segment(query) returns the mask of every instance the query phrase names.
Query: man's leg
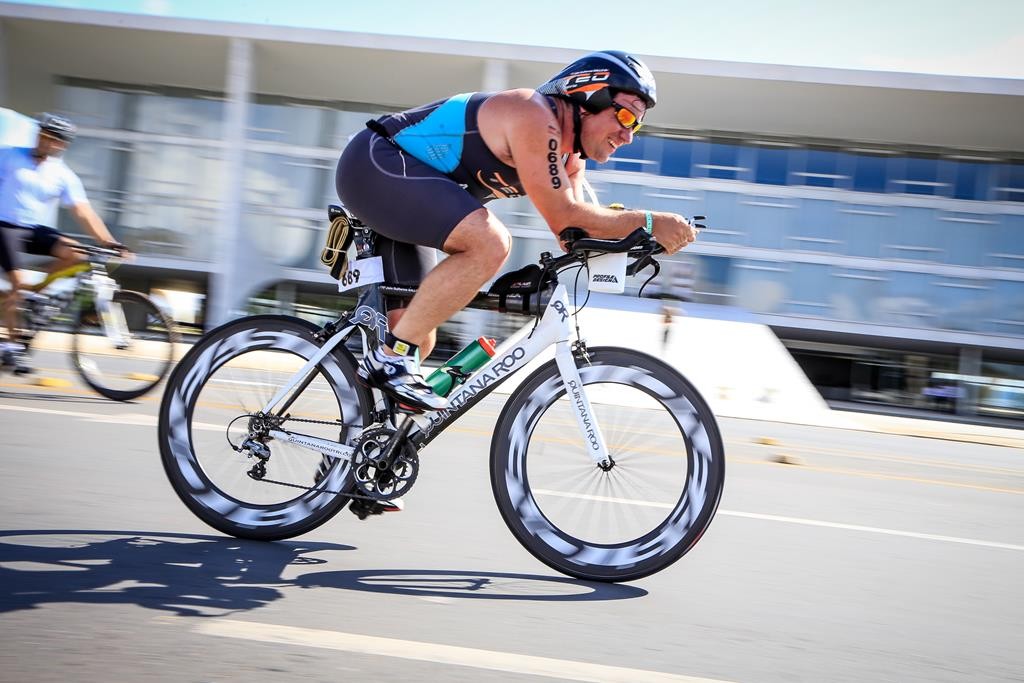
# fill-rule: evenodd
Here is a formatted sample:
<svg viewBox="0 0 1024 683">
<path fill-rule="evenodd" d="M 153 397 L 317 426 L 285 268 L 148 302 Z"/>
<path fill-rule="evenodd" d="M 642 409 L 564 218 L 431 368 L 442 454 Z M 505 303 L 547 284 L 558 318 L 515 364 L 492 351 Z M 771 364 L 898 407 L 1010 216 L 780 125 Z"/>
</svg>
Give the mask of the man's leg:
<svg viewBox="0 0 1024 683">
<path fill-rule="evenodd" d="M 15 342 L 18 338 L 17 330 L 20 328 L 19 322 L 18 303 L 20 296 L 21 279 L 18 270 L 13 270 L 5 273 L 10 283 L 11 291 L 4 296 L 3 307 L 3 316 L 9 342 Z"/>
<path fill-rule="evenodd" d="M 433 350 L 436 344 L 437 333 L 435 328 L 428 336 L 427 340 L 423 343 L 419 345 L 419 353 L 421 361 L 429 357 Z M 408 309 L 406 308 L 395 308 L 388 311 L 388 329 L 393 330 Z"/>
<path fill-rule="evenodd" d="M 73 248 L 80 243 L 65 236 L 61 235 L 54 243 L 49 253 L 54 259 L 48 266 L 46 272 L 53 273 L 58 271 L 78 264 L 85 260 L 85 256 Z"/>
<path fill-rule="evenodd" d="M 20 289 L 23 285 L 19 270 L 18 250 L 21 239 L 15 232 L 14 228 L 6 226 L 0 226 L 0 268 L 6 276 L 11 286 L 11 291 L 3 297 L 2 305 L 3 313 L 3 320 L 7 333 L 7 340 L 12 343 L 18 339 L 19 320 L 18 305 L 21 296 Z"/>
<path fill-rule="evenodd" d="M 507 258 L 511 248 L 511 237 L 504 225 L 485 207 L 468 214 L 450 233 L 444 244 L 444 251 L 449 255 L 430 272 L 392 330 L 394 336 L 421 347 L 429 343 L 431 349 L 436 338 L 436 328 L 466 306 L 475 296 L 483 285 L 499 271 Z"/>
</svg>

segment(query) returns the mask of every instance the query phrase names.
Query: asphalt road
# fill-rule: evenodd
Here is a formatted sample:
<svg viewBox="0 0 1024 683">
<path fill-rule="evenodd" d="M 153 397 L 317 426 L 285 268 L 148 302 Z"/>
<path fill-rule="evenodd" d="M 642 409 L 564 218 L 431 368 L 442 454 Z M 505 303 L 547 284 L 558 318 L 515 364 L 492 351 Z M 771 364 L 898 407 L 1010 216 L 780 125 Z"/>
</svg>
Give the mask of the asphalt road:
<svg viewBox="0 0 1024 683">
<path fill-rule="evenodd" d="M 664 572 L 627 585 L 587 584 L 557 575 L 529 555 L 504 528 L 489 490 L 487 457 L 491 430 L 503 397 L 489 398 L 423 451 L 421 475 L 402 512 L 360 522 L 346 511 L 308 536 L 269 545 L 224 537 L 192 517 L 167 484 L 157 454 L 155 420 L 158 394 L 128 405 L 105 401 L 78 384 L 50 389 L 0 374 L 0 681 L 333 681 L 372 678 L 390 681 L 1009 681 L 1024 676 L 1024 452 L 1010 447 L 743 420 L 721 420 L 728 456 L 726 487 L 718 516 L 695 549 Z M 73 379 L 61 354 L 43 354 L 47 375 Z"/>
</svg>

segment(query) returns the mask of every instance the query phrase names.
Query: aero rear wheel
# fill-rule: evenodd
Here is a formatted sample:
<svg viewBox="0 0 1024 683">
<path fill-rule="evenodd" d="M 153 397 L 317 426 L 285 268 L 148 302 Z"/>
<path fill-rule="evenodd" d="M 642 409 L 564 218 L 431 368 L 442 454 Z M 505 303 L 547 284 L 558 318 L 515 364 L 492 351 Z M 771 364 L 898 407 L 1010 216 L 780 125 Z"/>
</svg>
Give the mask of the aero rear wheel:
<svg viewBox="0 0 1024 683">
<path fill-rule="evenodd" d="M 179 363 L 168 382 L 160 412 L 159 435 L 163 465 L 172 487 L 191 511 L 210 526 L 236 537 L 275 541 L 308 532 L 328 520 L 347 503 L 353 484 L 349 462 L 273 438 L 264 440 L 270 454 L 262 479 L 250 475 L 259 459 L 234 449 L 242 444 L 253 427 L 251 416 L 260 412 L 273 397 L 321 347 L 312 335 L 318 328 L 302 320 L 283 316 L 257 316 L 228 323 L 205 336 Z M 349 444 L 368 422 L 370 401 L 365 389 L 356 382 L 354 359 L 341 346 L 314 368 L 312 380 L 293 395 L 282 430 Z"/>
<path fill-rule="evenodd" d="M 138 292 L 120 290 L 113 293 L 108 320 L 103 321 L 94 304 L 81 307 L 75 319 L 72 352 L 73 364 L 86 384 L 106 398 L 119 401 L 127 401 L 140 397 L 154 388 L 164 377 L 173 363 L 174 351 L 177 335 L 169 318 L 152 300 Z"/>
<path fill-rule="evenodd" d="M 711 522 L 722 492 L 724 476 L 724 448 L 712 412 L 694 387 L 677 372 L 656 358 L 629 349 L 591 348 L 591 364 L 580 364 L 579 373 L 594 414 L 587 416 L 588 429 L 597 424 L 613 462 L 601 468 L 589 455 L 594 439 L 582 437 L 576 418 L 579 387 L 567 392 L 554 360 L 537 371 L 511 396 L 496 425 L 491 457 L 492 488 L 501 514 L 512 533 L 538 559 L 562 573 L 583 579 L 613 582 L 635 580 L 665 568 L 691 549 Z"/>
</svg>

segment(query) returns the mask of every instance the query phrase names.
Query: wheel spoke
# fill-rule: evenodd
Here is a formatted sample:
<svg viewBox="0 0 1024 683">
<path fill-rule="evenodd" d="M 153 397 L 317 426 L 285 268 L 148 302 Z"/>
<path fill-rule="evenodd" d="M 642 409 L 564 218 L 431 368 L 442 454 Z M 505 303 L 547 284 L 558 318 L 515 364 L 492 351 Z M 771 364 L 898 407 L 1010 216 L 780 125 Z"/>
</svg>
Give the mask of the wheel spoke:
<svg viewBox="0 0 1024 683">
<path fill-rule="evenodd" d="M 580 376 L 613 464 L 606 469 L 596 466 L 589 454 L 591 446 L 575 425 L 574 407 L 564 392 L 553 362 L 513 394 L 498 424 L 492 464 L 492 483 L 502 516 L 516 537 L 539 559 L 570 576 L 609 581 L 632 580 L 666 567 L 687 551 L 710 522 L 721 493 L 724 465 L 721 441 L 713 416 L 696 390 L 677 373 L 651 357 L 624 349 L 603 349 L 591 351 L 591 363 L 579 366 Z M 697 423 L 697 440 L 704 450 L 696 449 L 680 425 Z M 691 479 L 698 465 L 705 474 L 698 483 Z"/>
</svg>

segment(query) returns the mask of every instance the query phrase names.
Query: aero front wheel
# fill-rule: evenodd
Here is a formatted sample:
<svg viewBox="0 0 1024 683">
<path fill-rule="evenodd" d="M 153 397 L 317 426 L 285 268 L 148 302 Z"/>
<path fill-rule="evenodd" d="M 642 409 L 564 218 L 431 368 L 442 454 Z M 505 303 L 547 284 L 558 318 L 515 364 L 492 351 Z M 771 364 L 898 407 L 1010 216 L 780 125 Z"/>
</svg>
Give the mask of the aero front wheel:
<svg viewBox="0 0 1024 683">
<path fill-rule="evenodd" d="M 163 466 L 174 491 L 194 514 L 219 531 L 238 537 L 261 540 L 278 540 L 309 532 L 343 508 L 354 485 L 348 461 L 263 435 L 257 439 L 267 448 L 266 461 L 239 447 L 275 417 L 261 414 L 266 405 L 322 346 L 313 336 L 318 328 L 303 320 L 282 316 L 255 316 L 234 321 L 210 332 L 185 355 L 169 378 L 160 409 L 159 436 Z M 354 360 L 341 345 L 317 365 L 307 378 L 291 391 L 277 429 L 348 444 L 368 422 L 371 403 L 366 391 L 356 380 Z"/>
<path fill-rule="evenodd" d="M 119 290 L 114 293 L 107 314 L 101 315 L 94 303 L 81 307 L 75 318 L 72 348 L 72 361 L 83 380 L 93 389 L 106 398 L 119 401 L 127 401 L 140 397 L 154 388 L 164 377 L 173 363 L 174 351 L 177 335 L 169 318 L 152 300 L 138 292 Z"/>
<path fill-rule="evenodd" d="M 583 387 L 572 387 L 568 395 L 554 360 L 537 370 L 512 394 L 496 425 L 491 455 L 491 479 L 496 502 L 509 529 L 535 557 L 560 572 L 582 579 L 612 582 L 636 580 L 669 566 L 692 548 L 710 524 L 722 492 L 725 462 L 722 442 L 714 416 L 696 389 L 672 368 L 656 358 L 628 349 L 601 347 L 590 349 L 590 364 L 577 362 Z M 594 439 L 582 436 L 576 417 L 580 394 L 584 390 L 594 413 L 585 417 L 589 429 L 596 425 L 604 439 L 612 462 L 600 466 L 588 455 Z"/>
</svg>

